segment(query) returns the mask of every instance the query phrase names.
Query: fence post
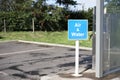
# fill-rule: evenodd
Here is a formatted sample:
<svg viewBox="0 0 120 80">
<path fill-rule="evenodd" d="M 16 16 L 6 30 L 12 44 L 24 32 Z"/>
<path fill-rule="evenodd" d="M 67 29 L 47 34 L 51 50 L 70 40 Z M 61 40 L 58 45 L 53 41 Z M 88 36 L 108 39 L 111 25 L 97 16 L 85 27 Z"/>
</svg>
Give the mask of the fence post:
<svg viewBox="0 0 120 80">
<path fill-rule="evenodd" d="M 4 18 L 4 31 L 6 34 L 6 20 Z"/>
<path fill-rule="evenodd" d="M 32 18 L 32 26 L 33 34 L 35 31 L 34 22 L 34 18 Z"/>
</svg>

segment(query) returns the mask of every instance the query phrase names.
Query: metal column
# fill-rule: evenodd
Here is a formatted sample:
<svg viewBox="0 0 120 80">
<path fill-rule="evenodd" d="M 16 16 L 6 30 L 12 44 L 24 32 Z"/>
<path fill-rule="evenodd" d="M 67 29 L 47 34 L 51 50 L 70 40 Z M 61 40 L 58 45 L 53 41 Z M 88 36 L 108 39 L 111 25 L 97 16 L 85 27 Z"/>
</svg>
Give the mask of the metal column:
<svg viewBox="0 0 120 80">
<path fill-rule="evenodd" d="M 102 58 L 103 54 L 103 48 L 102 50 L 103 46 L 102 48 L 103 44 L 102 42 L 103 38 L 103 22 L 104 8 L 104 0 L 97 0 L 97 2 L 96 6 L 97 4 L 96 9 L 96 77 L 98 78 L 103 77 L 103 62 L 102 64 L 103 60 L 102 62 L 103 58 L 103 56 Z"/>
<path fill-rule="evenodd" d="M 92 42 L 92 69 L 95 69 L 95 57 L 96 45 L 96 40 L 95 42 L 96 38 L 96 7 L 94 7 L 93 10 L 93 28 L 92 37 L 93 35 Z"/>
</svg>

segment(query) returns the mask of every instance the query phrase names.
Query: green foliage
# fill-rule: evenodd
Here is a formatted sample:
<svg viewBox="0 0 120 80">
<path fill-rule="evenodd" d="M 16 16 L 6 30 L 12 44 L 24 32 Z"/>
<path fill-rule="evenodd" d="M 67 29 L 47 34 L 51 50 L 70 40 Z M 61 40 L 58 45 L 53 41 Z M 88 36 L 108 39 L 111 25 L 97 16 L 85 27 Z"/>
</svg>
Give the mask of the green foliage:
<svg viewBox="0 0 120 80">
<path fill-rule="evenodd" d="M 88 11 L 82 11 L 84 10 L 80 11 L 67 11 L 67 14 L 65 15 L 69 15 L 69 19 L 88 19 L 89 25 L 89 31 L 92 31 L 93 17 L 93 12 L 92 14 L 93 10 L 94 9 L 88 9 Z"/>
<path fill-rule="evenodd" d="M 67 23 L 68 19 L 88 19 L 89 21 L 89 30 L 93 29 L 92 28 L 92 9 L 90 9 L 87 11 L 79 11 L 73 12 L 75 11 L 69 11 L 68 6 L 69 5 L 75 5 L 76 3 L 75 1 L 71 0 L 56 0 L 56 3 L 58 3 L 66 6 L 64 8 L 53 5 L 48 5 L 46 4 L 46 0 L 37 0 L 36 2 L 32 0 L 0 0 L 0 31 L 3 31 L 4 25 L 5 24 L 7 31 L 28 31 L 32 30 L 32 18 L 34 18 L 35 22 L 35 30 L 40 31 L 58 31 L 67 30 Z M 5 21 L 5 23 L 4 24 L 4 19 Z"/>
<path fill-rule="evenodd" d="M 105 1 L 106 5 L 105 6 L 107 10 L 107 13 L 120 13 L 120 0 L 107 0 Z"/>
<path fill-rule="evenodd" d="M 69 5 L 76 5 L 78 3 L 76 1 L 72 0 L 56 0 L 56 4 L 57 3 L 61 5 L 65 5 L 66 10 L 67 9 Z"/>
<path fill-rule="evenodd" d="M 0 29 L 3 30 L 3 24 L 4 26 L 3 21 L 4 18 L 5 20 L 5 24 L 8 31 L 23 30 L 29 29 L 29 28 L 31 24 L 27 23 L 28 19 L 29 21 L 30 15 L 30 11 L 29 11 L 31 8 L 31 6 L 33 2 L 32 0 L 19 0 L 21 1 L 15 0 L 0 0 L 1 7 L 0 8 L 0 16 L 1 14 L 0 19 L 1 23 L 0 26 L 1 28 Z"/>
</svg>

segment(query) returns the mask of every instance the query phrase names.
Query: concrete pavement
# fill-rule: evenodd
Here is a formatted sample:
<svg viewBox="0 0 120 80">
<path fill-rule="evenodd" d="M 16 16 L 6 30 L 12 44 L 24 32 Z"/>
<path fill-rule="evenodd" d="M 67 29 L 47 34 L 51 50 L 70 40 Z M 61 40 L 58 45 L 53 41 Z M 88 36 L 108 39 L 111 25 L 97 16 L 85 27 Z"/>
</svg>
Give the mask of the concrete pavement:
<svg viewBox="0 0 120 80">
<path fill-rule="evenodd" d="M 83 72 L 86 71 L 86 68 L 82 67 L 80 67 L 79 72 L 81 76 L 75 77 L 74 75 L 73 77 L 74 71 L 74 69 L 73 69 L 63 72 L 53 75 L 50 75 L 41 77 L 41 80 L 93 80 L 93 79 L 85 77 L 84 76 Z M 92 69 L 92 71 L 93 71 L 93 70 Z M 91 71 L 91 73 L 92 73 L 92 72 Z"/>
<path fill-rule="evenodd" d="M 1 74 L 0 76 L 0 80 L 39 80 L 42 76 L 54 74 L 57 74 L 61 72 L 69 70 L 74 69 L 74 64 L 75 50 L 76 49 L 67 47 L 53 46 L 40 44 L 28 43 L 24 42 L 12 41 L 13 42 L 8 42 L 0 43 L 0 70 Z M 79 61 L 82 68 L 82 66 L 92 65 L 91 64 L 91 51 L 82 49 L 81 51 L 80 49 L 80 57 L 81 57 Z"/>
<path fill-rule="evenodd" d="M 82 76 L 81 77 L 77 77 L 71 76 L 71 71 L 73 70 L 69 70 L 69 71 L 58 74 L 53 75 L 49 75 L 41 77 L 41 80 L 120 80 L 120 72 L 114 73 L 107 76 L 105 76 L 102 78 L 96 78 L 95 75 L 95 70 L 89 69 L 87 70 L 83 72 L 82 71 Z M 83 68 L 80 68 L 81 71 Z"/>
<path fill-rule="evenodd" d="M 79 59 L 80 65 L 80 74 L 82 71 L 83 76 L 81 77 L 74 77 L 70 75 L 74 73 L 74 61 L 75 51 L 74 46 L 68 46 L 53 44 L 55 45 L 51 44 L 37 43 L 28 42 L 24 41 L 25 42 L 11 41 L 13 42 L 8 42 L 0 43 L 0 80 L 120 80 L 120 72 L 112 74 L 111 74 L 100 79 L 95 78 L 95 71 L 90 69 L 92 60 L 92 55 L 91 50 L 87 49 L 89 48 L 84 48 L 80 49 L 80 61 Z M 87 69 L 89 70 L 86 70 Z"/>
</svg>

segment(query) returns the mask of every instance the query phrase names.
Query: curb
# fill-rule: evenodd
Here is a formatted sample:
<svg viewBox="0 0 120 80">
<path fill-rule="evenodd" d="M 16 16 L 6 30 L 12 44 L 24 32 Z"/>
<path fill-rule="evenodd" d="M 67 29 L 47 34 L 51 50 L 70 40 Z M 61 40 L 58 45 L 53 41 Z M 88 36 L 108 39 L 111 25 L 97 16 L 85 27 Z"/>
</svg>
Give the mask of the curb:
<svg viewBox="0 0 120 80">
<path fill-rule="evenodd" d="M 0 43 L 12 42 L 16 42 L 18 40 L 8 40 L 4 41 L 0 41 Z"/>
<path fill-rule="evenodd" d="M 18 40 L 18 42 L 29 43 L 35 44 L 46 45 L 51 46 L 62 47 L 71 48 L 75 48 L 75 46 L 66 45 L 58 44 L 46 43 L 42 42 L 38 42 L 30 41 Z M 86 50 L 92 50 L 92 48 L 84 47 L 79 47 L 79 49 Z"/>
</svg>

